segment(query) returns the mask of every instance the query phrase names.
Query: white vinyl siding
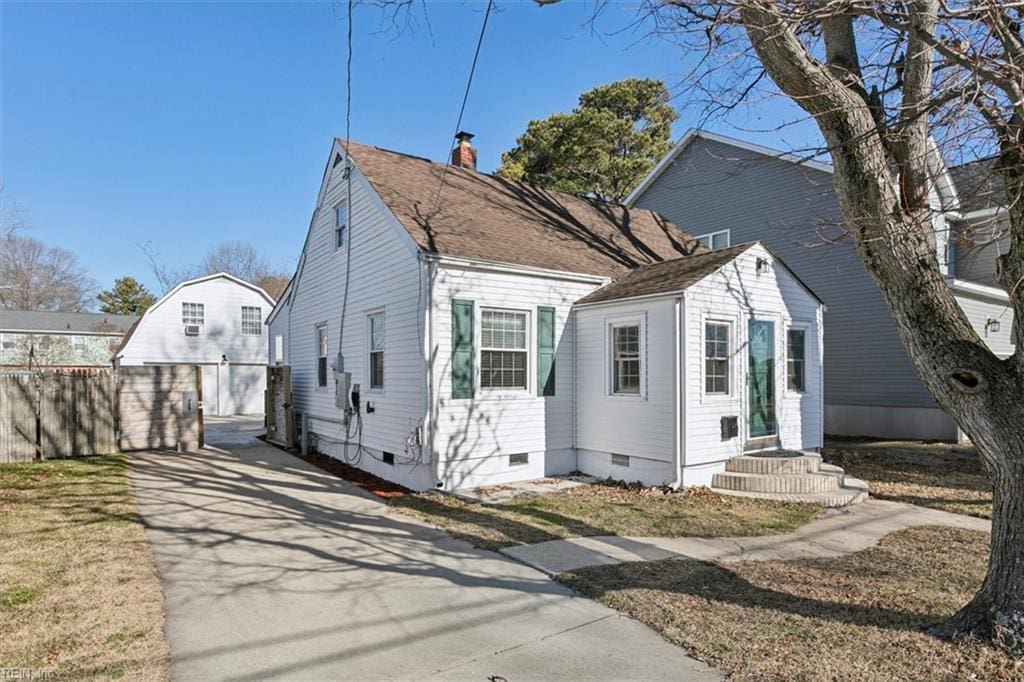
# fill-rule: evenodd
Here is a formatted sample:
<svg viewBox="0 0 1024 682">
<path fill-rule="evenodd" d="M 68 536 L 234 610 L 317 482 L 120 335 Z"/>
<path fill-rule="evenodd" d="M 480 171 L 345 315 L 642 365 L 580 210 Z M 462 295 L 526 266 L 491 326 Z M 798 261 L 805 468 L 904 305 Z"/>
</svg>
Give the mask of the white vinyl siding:
<svg viewBox="0 0 1024 682">
<path fill-rule="evenodd" d="M 342 457 L 342 447 L 336 442 L 341 411 L 335 406 L 333 390 L 316 389 L 316 347 L 310 336 L 317 323 L 328 323 L 328 358 L 333 362 L 340 350 L 353 383 L 368 391 L 370 383 L 366 325 L 367 312 L 386 310 L 386 390 L 373 394 L 374 413 L 363 418 L 362 445 L 375 455 L 362 457 L 360 466 L 374 474 L 418 490 L 433 487 L 428 445 L 424 461 L 409 463 L 417 454 L 406 444 L 429 436 L 424 421 L 427 411 L 425 344 L 427 340 L 426 311 L 429 300 L 425 267 L 419 263 L 410 238 L 371 189 L 358 167 L 352 168 L 352 199 L 347 204 L 346 256 L 335 250 L 336 207 L 347 200 L 347 183 L 343 176 L 345 161 L 334 165 L 328 163 L 310 225 L 310 231 L 296 276 L 289 288 L 290 303 L 283 302 L 269 322 L 270 334 L 284 336 L 284 364 L 291 367 L 292 395 L 295 412 L 309 416 L 309 430 L 323 437 L 319 446 L 331 456 Z M 343 340 L 339 349 L 339 333 L 347 267 L 351 267 Z M 383 451 L 397 454 L 394 466 L 382 463 Z M 332 145 L 331 157 L 343 153 L 340 144 Z M 328 377 L 328 386 L 333 388 L 333 377 Z"/>
<path fill-rule="evenodd" d="M 209 415 L 260 413 L 264 405 L 265 373 L 270 351 L 268 339 L 263 336 L 261 322 L 259 334 L 242 334 L 241 309 L 247 307 L 258 310 L 258 319 L 264 320 L 274 305 L 261 291 L 250 285 L 219 274 L 187 282 L 176 288 L 148 309 L 117 356 L 116 363 L 122 366 L 150 364 L 186 364 L 202 366 L 204 414 Z M 204 331 L 196 335 L 184 334 L 182 327 L 199 323 Z"/>
</svg>

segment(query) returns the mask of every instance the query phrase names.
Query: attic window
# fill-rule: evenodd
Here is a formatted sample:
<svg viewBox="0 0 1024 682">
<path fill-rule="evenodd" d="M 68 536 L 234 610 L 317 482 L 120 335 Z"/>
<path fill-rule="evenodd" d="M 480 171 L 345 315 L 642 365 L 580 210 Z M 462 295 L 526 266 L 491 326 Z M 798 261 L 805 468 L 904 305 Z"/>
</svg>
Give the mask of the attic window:
<svg viewBox="0 0 1024 682">
<path fill-rule="evenodd" d="M 342 162 L 342 157 L 340 154 L 336 154 L 336 155 L 333 162 L 332 167 L 336 167 L 338 165 Z"/>
<path fill-rule="evenodd" d="M 730 230 L 726 229 L 721 231 L 710 233 L 695 237 L 696 241 L 710 250 L 720 250 L 730 246 Z"/>
<path fill-rule="evenodd" d="M 347 240 L 347 204 L 341 203 L 335 207 L 334 211 L 335 219 L 335 236 L 334 240 L 336 249 L 340 249 L 344 248 Z"/>
</svg>

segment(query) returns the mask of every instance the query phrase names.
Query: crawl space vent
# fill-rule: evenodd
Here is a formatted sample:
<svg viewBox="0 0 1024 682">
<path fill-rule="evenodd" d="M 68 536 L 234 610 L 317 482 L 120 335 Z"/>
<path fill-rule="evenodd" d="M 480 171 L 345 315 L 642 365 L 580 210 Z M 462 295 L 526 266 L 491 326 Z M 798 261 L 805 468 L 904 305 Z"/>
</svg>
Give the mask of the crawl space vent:
<svg viewBox="0 0 1024 682">
<path fill-rule="evenodd" d="M 382 461 L 386 464 L 393 465 L 395 460 L 395 454 L 390 452 L 382 451 Z"/>
<path fill-rule="evenodd" d="M 611 460 L 612 464 L 617 466 L 628 467 L 630 466 L 630 460 L 629 456 L 618 454 L 611 454 Z"/>
<path fill-rule="evenodd" d="M 509 455 L 509 466 L 527 465 L 529 461 L 529 457 L 528 453 L 514 453 Z"/>
</svg>

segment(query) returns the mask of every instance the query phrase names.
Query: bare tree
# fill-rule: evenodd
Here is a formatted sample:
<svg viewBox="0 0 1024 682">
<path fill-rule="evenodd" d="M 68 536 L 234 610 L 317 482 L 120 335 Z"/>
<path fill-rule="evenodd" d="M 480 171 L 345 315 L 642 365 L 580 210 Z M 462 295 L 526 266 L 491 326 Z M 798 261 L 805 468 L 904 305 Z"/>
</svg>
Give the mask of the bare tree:
<svg viewBox="0 0 1024 682">
<path fill-rule="evenodd" d="M 7 309 L 68 311 L 85 311 L 90 309 L 95 301 L 96 283 L 90 278 L 73 253 L 58 247 L 49 247 L 38 240 L 8 231 L 0 239 L 0 307 Z"/>
<path fill-rule="evenodd" d="M 263 288 L 275 299 L 280 296 L 290 279 L 285 270 L 273 268 L 267 259 L 259 253 L 253 245 L 239 241 L 229 241 L 216 245 L 209 250 L 200 264 L 176 270 L 169 269 L 161 260 L 159 254 L 153 251 L 148 243 L 138 245 L 148 259 L 151 271 L 157 279 L 165 293 L 181 282 L 195 277 L 222 272 L 227 273 Z"/>
<path fill-rule="evenodd" d="M 1024 2 L 1017 0 L 820 0 L 816 1 L 728 0 L 718 1 L 648 0 L 643 18 L 654 31 L 701 57 L 688 84 L 692 99 L 703 102 L 705 116 L 726 116 L 741 102 L 780 93 L 802 108 L 818 126 L 834 168 L 833 181 L 850 238 L 889 306 L 905 348 L 928 390 L 976 444 L 994 485 L 994 511 L 990 559 L 986 579 L 972 601 L 934 633 L 945 636 L 970 633 L 995 642 L 1017 657 L 1024 656 L 1024 323 L 1015 325 L 1016 354 L 1004 360 L 994 355 L 971 326 L 940 269 L 932 197 L 946 158 L 995 153 L 994 169 L 1005 187 L 1011 249 L 998 259 L 997 280 L 1007 294 L 1016 319 L 1024 321 L 1024 199 Z"/>
</svg>

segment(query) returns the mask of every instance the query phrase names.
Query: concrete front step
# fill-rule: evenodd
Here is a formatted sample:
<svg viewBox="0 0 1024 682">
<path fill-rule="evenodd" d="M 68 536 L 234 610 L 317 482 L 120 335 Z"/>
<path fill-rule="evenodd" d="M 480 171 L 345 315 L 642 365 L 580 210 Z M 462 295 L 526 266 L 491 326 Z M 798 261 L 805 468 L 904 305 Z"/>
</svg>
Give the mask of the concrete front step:
<svg viewBox="0 0 1024 682">
<path fill-rule="evenodd" d="M 760 474 L 752 473 L 740 473 L 727 471 L 713 475 L 712 488 L 746 492 L 781 494 L 833 492 L 841 488 L 843 481 L 843 474 L 827 473 Z"/>
<path fill-rule="evenodd" d="M 713 491 L 719 494 L 760 499 L 811 504 L 830 508 L 847 506 L 861 503 L 868 499 L 869 494 L 867 484 L 857 478 L 845 477 L 844 484 L 836 490 L 832 491 L 809 493 L 772 493 L 741 491 L 712 487 Z"/>
<path fill-rule="evenodd" d="M 820 455 L 812 454 L 790 456 L 767 456 L 745 455 L 731 458 L 726 463 L 726 472 L 750 474 L 801 474 L 818 472 L 823 465 Z"/>
</svg>

